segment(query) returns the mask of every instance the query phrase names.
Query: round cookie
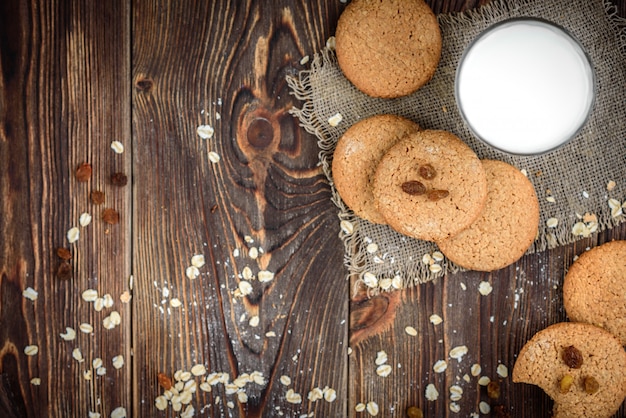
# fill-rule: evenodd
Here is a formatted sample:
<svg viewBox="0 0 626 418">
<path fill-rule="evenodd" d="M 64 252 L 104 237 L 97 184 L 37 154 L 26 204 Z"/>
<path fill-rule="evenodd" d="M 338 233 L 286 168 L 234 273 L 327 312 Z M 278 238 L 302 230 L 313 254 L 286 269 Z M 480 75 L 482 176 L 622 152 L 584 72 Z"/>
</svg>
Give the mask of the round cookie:
<svg viewBox="0 0 626 418">
<path fill-rule="evenodd" d="M 539 204 L 533 185 L 518 169 L 504 162 L 492 160 L 482 161 L 487 177 L 487 202 L 481 214 L 473 224 L 453 237 L 436 242 L 440 249 L 450 260 L 464 268 L 481 271 L 493 271 L 504 267 L 515 262 L 525 253 L 537 236 L 539 221 Z"/>
<path fill-rule="evenodd" d="M 572 321 L 587 322 L 604 328 L 620 339 L 622 344 L 626 346 L 626 240 L 607 242 L 584 253 L 572 264 L 564 279 L 563 290 L 564 305 L 568 316 Z"/>
<path fill-rule="evenodd" d="M 618 339 L 607 331 L 590 324 L 565 322 L 553 325 L 537 333 L 524 345 L 515 363 L 512 375 L 513 382 L 534 384 L 542 388 L 546 394 L 554 400 L 553 418 L 607 418 L 612 416 L 620 407 L 626 395 L 626 353 Z M 571 380 L 571 387 L 566 384 L 566 380 Z"/>
<path fill-rule="evenodd" d="M 486 176 L 482 163 L 471 149 L 455 135 L 449 132 L 436 130 L 424 130 L 407 135 L 390 148 L 379 163 L 374 176 L 373 192 L 378 210 L 392 228 L 401 233 L 419 239 L 432 241 L 443 240 L 460 232 L 476 220 L 485 205 L 487 194 Z"/>
<path fill-rule="evenodd" d="M 346 131 L 339 140 L 333 155 L 332 168 L 332 173 L 334 184 L 339 194 L 348 207 L 353 210 L 356 215 L 373 223 L 384 224 L 386 219 L 377 211 L 372 192 L 372 178 L 378 162 L 387 149 L 408 133 L 416 132 L 421 128 L 415 123 L 402 117 L 394 115 L 376 115 L 357 122 Z"/>
<path fill-rule="evenodd" d="M 339 19 L 335 36 L 338 63 L 344 74 L 359 90 L 373 97 L 394 98 L 410 94 L 428 82 L 435 72 L 441 56 L 442 41 L 441 34 L 437 19 L 430 7 L 422 0 L 353 0 L 342 13 Z"/>
</svg>

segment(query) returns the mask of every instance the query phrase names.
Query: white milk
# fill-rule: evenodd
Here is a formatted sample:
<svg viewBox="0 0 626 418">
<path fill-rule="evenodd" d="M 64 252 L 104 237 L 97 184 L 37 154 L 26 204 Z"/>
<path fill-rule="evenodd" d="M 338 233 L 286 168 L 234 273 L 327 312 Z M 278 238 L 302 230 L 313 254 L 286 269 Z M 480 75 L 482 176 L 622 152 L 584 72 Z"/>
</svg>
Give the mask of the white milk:
<svg viewBox="0 0 626 418">
<path fill-rule="evenodd" d="M 552 150 L 575 135 L 584 123 L 592 107 L 594 94 L 594 76 L 589 61 L 578 43 L 560 28 L 538 20 L 522 19 L 509 21 L 487 30 L 468 48 L 457 71 L 456 90 L 458 104 L 466 121 L 476 135 L 494 147 L 513 154 L 535 154 Z"/>
</svg>

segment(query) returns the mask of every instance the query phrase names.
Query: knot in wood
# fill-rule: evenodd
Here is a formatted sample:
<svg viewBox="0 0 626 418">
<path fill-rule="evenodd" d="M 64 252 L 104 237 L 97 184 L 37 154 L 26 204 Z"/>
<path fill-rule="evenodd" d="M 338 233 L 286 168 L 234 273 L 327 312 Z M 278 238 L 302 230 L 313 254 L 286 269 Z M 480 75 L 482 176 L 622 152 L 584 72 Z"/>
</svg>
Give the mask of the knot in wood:
<svg viewBox="0 0 626 418">
<path fill-rule="evenodd" d="M 152 89 L 153 85 L 153 80 L 149 78 L 140 78 L 136 80 L 135 85 L 136 89 L 142 91 L 149 91 Z"/>
<path fill-rule="evenodd" d="M 253 147 L 258 148 L 264 148 L 268 146 L 272 141 L 274 137 L 274 129 L 270 121 L 265 118 L 257 117 L 250 123 L 247 129 L 247 140 Z"/>
</svg>

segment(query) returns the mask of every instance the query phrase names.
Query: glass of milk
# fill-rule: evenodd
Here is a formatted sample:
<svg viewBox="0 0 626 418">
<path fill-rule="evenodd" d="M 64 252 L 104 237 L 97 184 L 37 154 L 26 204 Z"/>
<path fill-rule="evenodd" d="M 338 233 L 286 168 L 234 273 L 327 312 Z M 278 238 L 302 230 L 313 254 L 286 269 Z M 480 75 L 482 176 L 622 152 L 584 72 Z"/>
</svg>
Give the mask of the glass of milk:
<svg viewBox="0 0 626 418">
<path fill-rule="evenodd" d="M 574 137 L 586 122 L 593 106 L 595 95 L 595 76 L 590 60 L 578 41 L 562 28 L 550 22 L 534 18 L 515 18 L 498 23 L 488 28 L 473 41 L 464 52 L 456 72 L 455 91 L 457 104 L 466 123 L 473 133 L 490 146 L 510 154 L 521 155 L 537 155 L 554 150 Z"/>
</svg>

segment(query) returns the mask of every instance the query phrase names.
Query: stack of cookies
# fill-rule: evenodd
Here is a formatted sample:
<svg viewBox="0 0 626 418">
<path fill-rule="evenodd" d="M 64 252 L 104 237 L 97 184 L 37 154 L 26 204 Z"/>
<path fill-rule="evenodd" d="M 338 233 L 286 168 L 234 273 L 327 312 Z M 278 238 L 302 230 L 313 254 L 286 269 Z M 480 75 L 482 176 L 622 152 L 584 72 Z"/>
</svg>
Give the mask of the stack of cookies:
<svg viewBox="0 0 626 418">
<path fill-rule="evenodd" d="M 569 319 L 573 321 L 555 324 L 537 333 L 523 347 L 514 366 L 513 381 L 539 385 L 554 401 L 554 418 L 572 417 L 607 418 L 615 414 L 626 397 L 626 353 L 623 347 L 626 343 L 626 253 L 626 241 L 613 241 L 594 248 L 582 254 L 573 264 L 566 275 L 563 286 L 564 305 Z"/>
<path fill-rule="evenodd" d="M 539 204 L 532 184 L 518 169 L 501 161 L 481 160 L 465 143 L 452 133 L 440 130 L 424 130 L 411 121 L 396 115 L 375 115 L 353 124 L 338 141 L 334 154 L 332 166 L 334 184 L 343 201 L 360 217 L 371 222 L 388 225 L 399 233 L 422 240 L 435 242 L 448 258 L 464 268 L 485 271 L 492 271 L 513 263 L 525 253 L 536 237 L 539 219 Z"/>
</svg>

